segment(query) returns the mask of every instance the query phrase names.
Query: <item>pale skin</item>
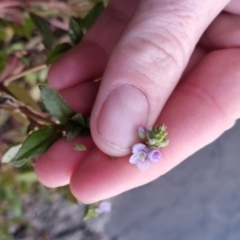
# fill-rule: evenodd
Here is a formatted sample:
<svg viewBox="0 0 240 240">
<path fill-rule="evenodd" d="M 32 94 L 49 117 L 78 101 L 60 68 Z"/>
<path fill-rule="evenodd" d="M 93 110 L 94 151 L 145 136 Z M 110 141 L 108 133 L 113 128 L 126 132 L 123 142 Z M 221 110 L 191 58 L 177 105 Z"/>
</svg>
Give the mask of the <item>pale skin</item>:
<svg viewBox="0 0 240 240">
<path fill-rule="evenodd" d="M 57 187 L 69 184 L 74 195 L 82 202 L 91 203 L 117 195 L 123 192 L 150 182 L 169 171 L 189 156 L 214 140 L 233 125 L 240 115 L 240 0 L 205 0 L 201 1 L 187 0 L 113 0 L 79 45 L 65 55 L 50 68 L 49 85 L 59 91 L 75 111 L 91 116 L 92 139 L 80 137 L 69 143 L 64 139 L 59 140 L 45 153 L 38 158 L 36 164 L 36 173 L 40 182 L 49 187 Z M 138 141 L 136 129 L 140 126 L 147 127 L 165 123 L 168 129 L 170 145 L 162 149 L 163 160 L 153 165 L 144 174 L 128 162 L 132 145 Z M 84 144 L 89 150 L 82 152 L 72 150 L 76 143 Z M 97 83 L 92 80 L 103 76 L 102 81 Z M 115 160 L 111 160 L 108 155 L 119 157 Z"/>
</svg>

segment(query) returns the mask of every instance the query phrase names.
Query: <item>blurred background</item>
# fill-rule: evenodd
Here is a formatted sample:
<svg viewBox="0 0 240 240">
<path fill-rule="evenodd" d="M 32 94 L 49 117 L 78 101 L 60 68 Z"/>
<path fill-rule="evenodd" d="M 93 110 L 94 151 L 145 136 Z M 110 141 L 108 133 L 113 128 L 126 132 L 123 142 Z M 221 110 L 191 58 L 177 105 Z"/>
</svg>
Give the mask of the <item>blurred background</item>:
<svg viewBox="0 0 240 240">
<path fill-rule="evenodd" d="M 122 194 L 108 201 L 112 203 L 112 213 L 97 214 L 99 204 L 87 206 L 77 201 L 72 195 L 67 187 L 55 189 L 48 189 L 39 184 L 33 171 L 34 159 L 20 168 L 13 167 L 11 161 L 15 153 L 12 147 L 22 143 L 30 132 L 47 125 L 52 119 L 42 105 L 38 84 L 47 85 L 47 74 L 49 66 L 65 52 L 77 44 L 106 5 L 108 1 L 93 0 L 52 0 L 48 1 L 28 0 L 0 0 L 0 160 L 0 240 L 163 240 L 240 240 L 240 204 L 239 197 L 240 163 L 239 159 L 240 153 L 240 122 L 214 142 L 198 152 L 161 178 L 147 185 Z"/>
<path fill-rule="evenodd" d="M 122 194 L 114 199 L 112 212 L 110 217 L 111 221 L 106 225 L 106 229 L 109 236 L 118 236 L 125 240 L 223 240 L 240 240 L 240 139 L 240 121 L 238 121 L 234 127 L 225 133 L 218 139 L 187 159 L 178 166 L 157 180 L 147 185 Z"/>
</svg>

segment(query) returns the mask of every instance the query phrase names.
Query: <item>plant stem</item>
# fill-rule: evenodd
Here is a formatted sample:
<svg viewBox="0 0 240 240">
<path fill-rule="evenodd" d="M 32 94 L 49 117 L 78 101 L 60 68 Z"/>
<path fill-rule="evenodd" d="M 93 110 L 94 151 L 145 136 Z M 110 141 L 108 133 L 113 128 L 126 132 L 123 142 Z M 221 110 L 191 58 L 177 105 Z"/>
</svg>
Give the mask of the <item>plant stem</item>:
<svg viewBox="0 0 240 240">
<path fill-rule="evenodd" d="M 10 111 L 18 111 L 24 114 L 28 119 L 33 121 L 38 125 L 49 125 L 56 124 L 56 122 L 53 118 L 52 116 L 47 113 L 38 112 L 30 107 L 25 105 L 20 102 L 15 102 L 7 101 L 6 103 L 2 105 L 2 108 L 7 110 Z"/>
<path fill-rule="evenodd" d="M 26 70 L 18 74 L 11 76 L 4 80 L 4 86 L 6 86 L 11 82 L 27 75 L 31 73 L 33 73 L 47 68 L 48 66 L 46 64 L 43 64 L 36 66 L 32 68 Z"/>
</svg>

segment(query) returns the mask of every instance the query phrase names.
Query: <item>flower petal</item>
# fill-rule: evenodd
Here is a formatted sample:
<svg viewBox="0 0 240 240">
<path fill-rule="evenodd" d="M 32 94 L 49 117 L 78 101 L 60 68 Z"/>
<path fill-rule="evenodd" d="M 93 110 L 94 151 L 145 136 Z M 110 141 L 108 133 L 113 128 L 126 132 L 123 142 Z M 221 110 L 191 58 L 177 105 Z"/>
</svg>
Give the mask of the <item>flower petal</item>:
<svg viewBox="0 0 240 240">
<path fill-rule="evenodd" d="M 99 214 L 106 213 L 111 211 L 111 203 L 109 202 L 101 202 L 97 209 L 97 210 Z"/>
<path fill-rule="evenodd" d="M 138 155 L 139 154 L 132 154 L 132 155 L 129 160 L 130 163 L 133 164 L 137 164 L 139 160 Z"/>
<path fill-rule="evenodd" d="M 145 146 L 147 145 L 140 143 L 135 144 L 132 148 L 132 153 L 138 153 L 142 151 L 145 151 L 147 147 Z"/>
<path fill-rule="evenodd" d="M 149 168 L 151 164 L 151 162 L 149 161 L 139 161 L 137 164 L 138 169 L 143 172 L 144 172 L 149 169 Z"/>
<path fill-rule="evenodd" d="M 161 152 L 158 150 L 151 150 L 148 154 L 147 156 L 149 161 L 153 162 L 157 162 L 161 160 L 162 156 Z"/>
</svg>

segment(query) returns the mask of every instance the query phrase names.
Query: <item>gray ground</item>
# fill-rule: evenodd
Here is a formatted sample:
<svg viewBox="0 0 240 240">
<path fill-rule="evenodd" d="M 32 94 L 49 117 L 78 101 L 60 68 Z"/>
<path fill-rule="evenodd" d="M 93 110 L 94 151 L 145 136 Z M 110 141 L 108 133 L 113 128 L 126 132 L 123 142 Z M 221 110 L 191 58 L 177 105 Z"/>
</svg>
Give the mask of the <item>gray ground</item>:
<svg viewBox="0 0 240 240">
<path fill-rule="evenodd" d="M 123 194 L 115 198 L 113 202 L 113 209 L 109 222 L 106 227 L 106 231 L 109 236 L 118 236 L 124 240 L 240 240 L 240 120 L 234 127 L 223 135 L 215 142 L 201 150 L 164 176 L 149 184 Z"/>
</svg>

